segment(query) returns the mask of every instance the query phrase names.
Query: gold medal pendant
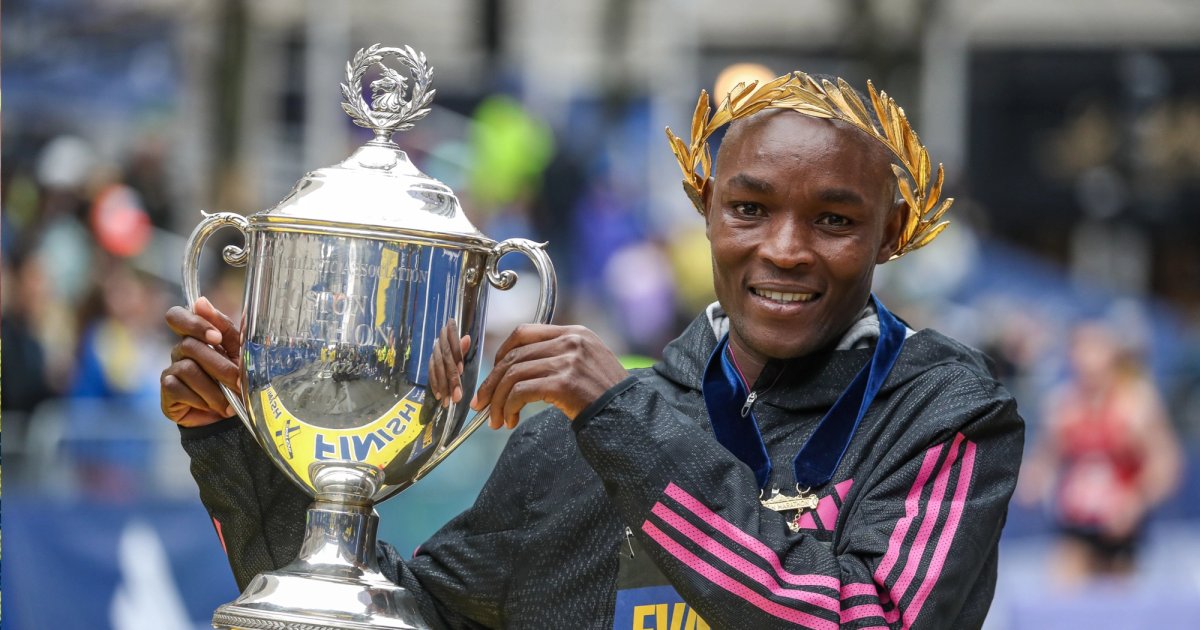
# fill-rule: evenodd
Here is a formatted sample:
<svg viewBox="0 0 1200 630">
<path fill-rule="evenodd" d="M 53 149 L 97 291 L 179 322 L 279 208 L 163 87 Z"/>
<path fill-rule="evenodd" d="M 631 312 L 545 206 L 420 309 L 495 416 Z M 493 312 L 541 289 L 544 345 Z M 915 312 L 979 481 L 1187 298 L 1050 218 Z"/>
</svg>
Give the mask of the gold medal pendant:
<svg viewBox="0 0 1200 630">
<path fill-rule="evenodd" d="M 773 488 L 769 499 L 761 500 L 762 506 L 777 512 L 797 511 L 794 517 L 787 523 L 790 530 L 797 533 L 800 529 L 799 520 L 805 510 L 815 510 L 818 504 L 818 497 L 814 494 L 806 494 L 809 489 L 801 489 L 797 483 L 797 496 L 791 497 L 780 494 L 778 488 Z"/>
</svg>

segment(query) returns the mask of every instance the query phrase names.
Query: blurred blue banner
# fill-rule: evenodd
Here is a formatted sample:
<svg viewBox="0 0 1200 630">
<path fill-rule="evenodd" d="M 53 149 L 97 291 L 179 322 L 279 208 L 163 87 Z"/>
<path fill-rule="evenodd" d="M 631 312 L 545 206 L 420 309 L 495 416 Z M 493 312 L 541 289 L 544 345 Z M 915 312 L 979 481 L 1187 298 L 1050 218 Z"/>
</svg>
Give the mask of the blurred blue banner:
<svg viewBox="0 0 1200 630">
<path fill-rule="evenodd" d="M 8 554 L 3 563 L 4 603 L 2 630 L 131 630 L 138 629 L 175 630 L 209 628 L 213 609 L 237 597 L 238 592 L 216 532 L 200 502 L 148 502 L 119 506 L 85 502 L 58 502 L 10 495 L 4 506 Z"/>
</svg>

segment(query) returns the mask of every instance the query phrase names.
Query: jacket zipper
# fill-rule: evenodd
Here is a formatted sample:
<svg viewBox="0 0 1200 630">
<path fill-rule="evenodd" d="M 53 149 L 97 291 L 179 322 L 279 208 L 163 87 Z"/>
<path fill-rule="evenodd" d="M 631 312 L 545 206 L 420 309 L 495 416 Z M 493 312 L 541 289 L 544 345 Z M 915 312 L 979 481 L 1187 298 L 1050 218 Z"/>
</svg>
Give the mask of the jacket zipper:
<svg viewBox="0 0 1200 630">
<path fill-rule="evenodd" d="M 752 408 L 760 393 L 752 390 L 748 395 L 746 400 L 741 410 L 741 417 L 744 418 L 748 417 L 752 410 Z M 737 362 L 736 357 L 730 347 L 729 352 L 730 356 L 733 360 L 736 369 L 744 384 L 749 388 L 749 384 L 746 380 Z M 771 385 L 766 388 L 763 393 L 772 389 L 777 382 L 782 373 L 782 369 Z"/>
<path fill-rule="evenodd" d="M 751 391 L 748 396 L 741 410 L 741 417 L 746 418 L 749 414 L 753 405 L 758 396 L 758 393 L 754 391 Z"/>
<path fill-rule="evenodd" d="M 741 410 L 741 417 L 745 418 L 748 417 L 752 410 L 754 404 L 760 395 L 759 391 L 751 391 L 748 395 L 746 400 Z M 772 383 L 765 389 L 761 393 L 764 394 L 772 390 L 782 374 L 782 369 Z"/>
</svg>

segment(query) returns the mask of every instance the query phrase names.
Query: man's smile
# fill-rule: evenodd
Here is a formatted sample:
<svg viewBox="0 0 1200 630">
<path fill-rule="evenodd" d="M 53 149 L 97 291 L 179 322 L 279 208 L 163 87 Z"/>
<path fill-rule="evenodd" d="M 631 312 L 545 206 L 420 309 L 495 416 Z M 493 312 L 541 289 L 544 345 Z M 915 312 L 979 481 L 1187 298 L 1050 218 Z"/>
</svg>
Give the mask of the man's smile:
<svg viewBox="0 0 1200 630">
<path fill-rule="evenodd" d="M 822 293 L 807 288 L 774 286 L 761 285 L 753 286 L 748 287 L 752 302 L 754 302 L 772 312 L 785 315 L 792 314 L 805 309 L 812 303 L 821 298 Z"/>
</svg>

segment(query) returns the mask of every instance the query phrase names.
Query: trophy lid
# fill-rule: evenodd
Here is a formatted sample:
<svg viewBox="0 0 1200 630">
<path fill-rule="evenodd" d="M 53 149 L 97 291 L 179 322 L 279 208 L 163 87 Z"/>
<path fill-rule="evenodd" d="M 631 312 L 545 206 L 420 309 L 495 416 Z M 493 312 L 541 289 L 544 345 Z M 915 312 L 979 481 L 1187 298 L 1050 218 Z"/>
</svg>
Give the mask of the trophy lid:
<svg viewBox="0 0 1200 630">
<path fill-rule="evenodd" d="M 436 90 L 429 89 L 433 73 L 424 56 L 410 48 L 385 48 L 377 44 L 357 52 L 346 68 L 346 83 L 342 84 L 343 108 L 354 120 L 356 125 L 372 129 L 376 137 L 340 163 L 307 173 L 296 184 L 288 195 L 275 206 L 250 218 L 251 223 L 297 223 L 359 229 L 378 229 L 487 246 L 493 243 L 476 228 L 465 215 L 455 194 L 448 186 L 422 173 L 390 138 L 394 132 L 412 128 L 413 123 L 426 115 Z M 371 83 L 372 101 L 369 108 L 361 95 L 361 79 L 374 63 L 381 67 L 384 76 Z M 381 62 L 388 55 L 396 57 L 409 71 L 414 84 L 406 97 L 404 92 L 408 79 Z"/>
</svg>

